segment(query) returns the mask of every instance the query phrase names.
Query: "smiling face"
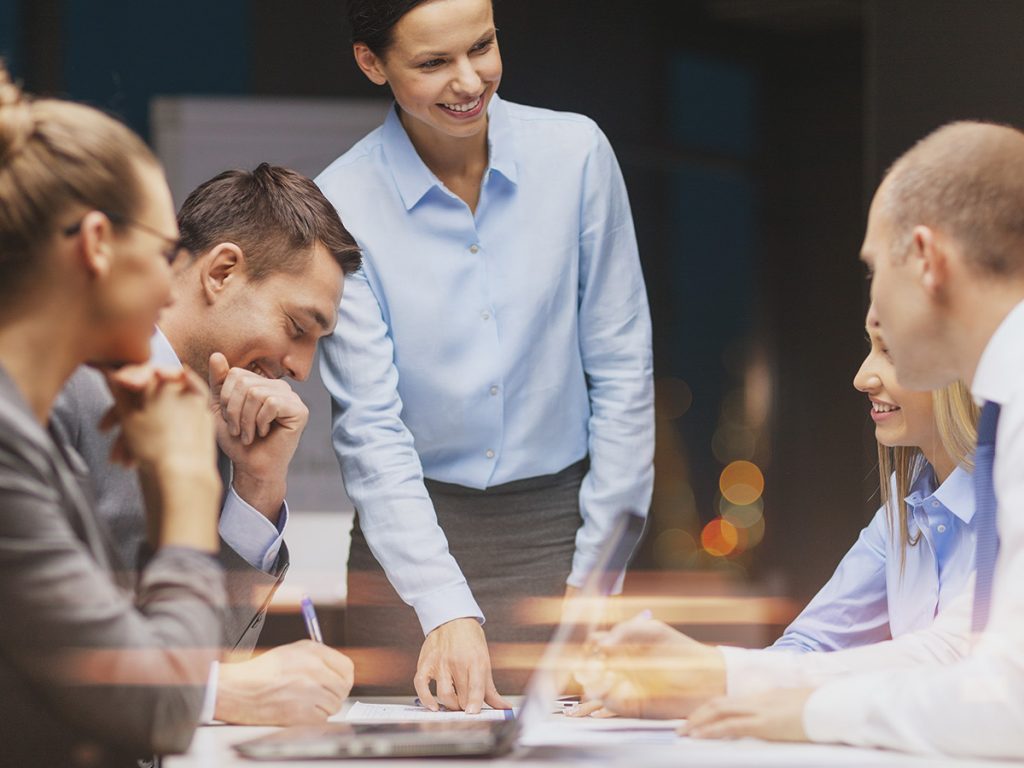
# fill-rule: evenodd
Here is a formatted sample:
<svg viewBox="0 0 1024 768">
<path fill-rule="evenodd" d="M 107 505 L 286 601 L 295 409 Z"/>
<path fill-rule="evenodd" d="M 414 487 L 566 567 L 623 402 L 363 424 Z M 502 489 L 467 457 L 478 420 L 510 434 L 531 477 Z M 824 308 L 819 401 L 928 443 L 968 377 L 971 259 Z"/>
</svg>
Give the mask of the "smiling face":
<svg viewBox="0 0 1024 768">
<path fill-rule="evenodd" d="M 145 362 L 149 358 L 151 337 L 161 311 L 171 303 L 171 281 L 172 271 L 167 258 L 168 243 L 177 240 L 178 232 L 172 200 L 162 170 L 148 162 L 140 162 L 137 169 L 140 200 L 137 209 L 131 213 L 131 220 L 139 225 L 119 227 L 111 241 L 112 258 L 110 271 L 97 287 L 95 306 L 97 348 L 89 356 L 90 360 L 103 365 L 116 365 Z"/>
<path fill-rule="evenodd" d="M 258 281 L 249 280 L 243 269 L 224 280 L 223 287 L 203 318 L 192 326 L 194 331 L 184 345 L 183 359 L 202 375 L 207 376 L 209 356 L 215 351 L 224 354 L 231 366 L 248 369 L 270 378 L 289 377 L 301 381 L 307 378 L 311 370 L 318 340 L 333 331 L 343 287 L 343 273 L 338 263 L 322 245 L 317 243 L 305 269 L 300 272 L 275 272 Z"/>
<path fill-rule="evenodd" d="M 486 130 L 488 105 L 498 87 L 502 73 L 502 64 L 497 42 L 490 0 L 431 0 L 415 7 L 399 20 L 394 28 L 392 45 L 378 56 L 358 41 L 353 48 L 357 63 L 372 82 L 389 85 L 402 112 L 403 123 L 415 143 L 417 139 L 436 140 L 441 137 L 470 138 Z"/>
<path fill-rule="evenodd" d="M 871 415 L 876 425 L 875 434 L 879 443 L 888 447 L 904 446 L 930 448 L 936 441 L 937 437 L 931 392 L 911 391 L 902 387 L 897 378 L 888 347 L 873 307 L 868 314 L 866 326 L 871 348 L 854 379 L 854 387 L 867 395 L 871 405 Z"/>
</svg>

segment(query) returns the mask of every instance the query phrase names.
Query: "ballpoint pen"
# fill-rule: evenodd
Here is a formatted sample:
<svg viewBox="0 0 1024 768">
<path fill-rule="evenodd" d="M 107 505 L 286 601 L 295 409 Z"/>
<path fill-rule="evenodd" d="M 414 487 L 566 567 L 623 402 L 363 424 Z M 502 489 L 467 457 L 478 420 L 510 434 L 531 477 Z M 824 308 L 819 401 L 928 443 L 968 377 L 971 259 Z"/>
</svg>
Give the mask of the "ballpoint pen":
<svg viewBox="0 0 1024 768">
<path fill-rule="evenodd" d="M 323 643 L 322 635 L 316 613 L 312 602 L 308 596 L 303 596 L 300 602 L 301 610 L 303 617 L 310 639 L 318 643 Z"/>
</svg>

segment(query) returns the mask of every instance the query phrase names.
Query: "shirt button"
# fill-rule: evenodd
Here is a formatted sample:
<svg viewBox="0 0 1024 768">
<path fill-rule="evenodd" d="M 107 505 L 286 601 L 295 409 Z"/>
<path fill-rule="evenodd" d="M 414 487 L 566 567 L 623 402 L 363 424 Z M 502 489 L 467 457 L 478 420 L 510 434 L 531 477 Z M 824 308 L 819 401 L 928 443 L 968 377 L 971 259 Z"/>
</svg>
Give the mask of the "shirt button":
<svg viewBox="0 0 1024 768">
<path fill-rule="evenodd" d="M 933 508 L 939 508 L 941 503 L 937 500 L 933 500 L 931 504 Z"/>
<path fill-rule="evenodd" d="M 478 245 L 474 244 L 470 246 L 469 251 L 473 254 L 474 254 L 478 253 L 480 249 Z"/>
<path fill-rule="evenodd" d="M 485 454 L 488 459 L 493 459 L 495 456 L 495 452 L 492 450 L 488 449 Z"/>
<path fill-rule="evenodd" d="M 937 532 L 941 534 L 945 532 L 946 530 L 946 525 L 942 524 L 939 524 L 936 528 Z"/>
<path fill-rule="evenodd" d="M 481 313 L 481 317 L 484 321 L 488 321 L 489 320 L 491 316 L 489 312 L 485 311 Z"/>
<path fill-rule="evenodd" d="M 499 388 L 496 386 L 492 386 L 489 391 L 492 396 L 496 396 L 499 392 Z"/>
</svg>

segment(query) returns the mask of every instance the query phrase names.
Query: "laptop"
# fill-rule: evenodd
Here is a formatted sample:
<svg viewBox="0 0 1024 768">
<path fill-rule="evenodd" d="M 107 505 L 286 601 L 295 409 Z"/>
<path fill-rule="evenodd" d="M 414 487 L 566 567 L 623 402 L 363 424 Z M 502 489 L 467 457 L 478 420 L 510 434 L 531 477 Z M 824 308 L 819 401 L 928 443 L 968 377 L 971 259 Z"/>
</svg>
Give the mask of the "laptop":
<svg viewBox="0 0 1024 768">
<path fill-rule="evenodd" d="M 511 750 L 523 729 L 548 717 L 567 675 L 558 673 L 559 663 L 567 647 L 579 646 L 597 628 L 601 619 L 599 609 L 588 610 L 588 601 L 582 600 L 578 611 L 567 610 L 547 645 L 539 665 L 532 675 L 516 718 L 504 720 L 481 720 L 357 723 L 333 722 L 315 726 L 293 726 L 233 746 L 242 757 L 257 760 L 365 758 L 498 756 Z M 620 574 L 624 571 L 644 529 L 645 517 L 625 512 L 616 522 L 580 592 L 581 599 L 608 596 Z"/>
</svg>

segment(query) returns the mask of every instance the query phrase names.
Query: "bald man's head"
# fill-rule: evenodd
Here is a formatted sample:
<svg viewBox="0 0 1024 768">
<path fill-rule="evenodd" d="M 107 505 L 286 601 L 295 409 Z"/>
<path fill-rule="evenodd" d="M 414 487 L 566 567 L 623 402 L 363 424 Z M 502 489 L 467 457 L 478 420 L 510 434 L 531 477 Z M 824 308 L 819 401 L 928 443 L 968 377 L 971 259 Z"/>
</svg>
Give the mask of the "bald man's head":
<svg viewBox="0 0 1024 768">
<path fill-rule="evenodd" d="M 879 192 L 880 207 L 891 225 L 891 232 L 897 241 L 892 251 L 897 254 L 906 254 L 914 226 L 923 225 L 951 236 L 961 244 L 969 265 L 981 274 L 1002 277 L 1024 277 L 1024 133 L 1012 127 L 980 122 L 955 122 L 938 129 L 920 141 L 892 165 Z"/>
</svg>

